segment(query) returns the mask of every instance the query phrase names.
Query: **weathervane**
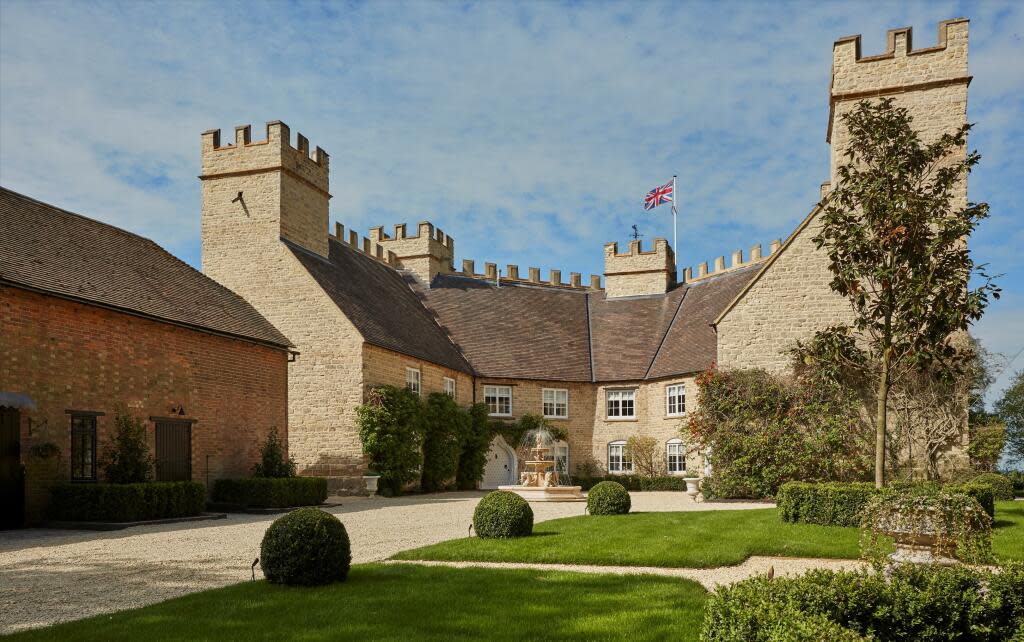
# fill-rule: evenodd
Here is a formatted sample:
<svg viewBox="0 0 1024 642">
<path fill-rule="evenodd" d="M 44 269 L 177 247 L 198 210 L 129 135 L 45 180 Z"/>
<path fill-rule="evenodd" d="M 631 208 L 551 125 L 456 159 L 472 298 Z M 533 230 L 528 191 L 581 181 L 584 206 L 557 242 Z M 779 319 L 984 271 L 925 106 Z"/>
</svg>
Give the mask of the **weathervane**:
<svg viewBox="0 0 1024 642">
<path fill-rule="evenodd" d="M 634 224 L 631 226 L 633 231 L 631 235 L 632 239 L 637 240 L 643 237 L 643 236 L 639 231 L 637 225 Z"/>
</svg>

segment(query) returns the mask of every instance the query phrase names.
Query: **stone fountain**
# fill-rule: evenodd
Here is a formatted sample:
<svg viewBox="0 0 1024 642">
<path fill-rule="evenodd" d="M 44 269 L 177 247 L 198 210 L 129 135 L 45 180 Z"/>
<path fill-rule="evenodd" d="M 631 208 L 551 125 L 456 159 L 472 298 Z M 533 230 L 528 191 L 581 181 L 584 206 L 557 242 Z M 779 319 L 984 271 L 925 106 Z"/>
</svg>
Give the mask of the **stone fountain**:
<svg viewBox="0 0 1024 642">
<path fill-rule="evenodd" d="M 528 501 L 584 501 L 580 486 L 559 486 L 559 473 L 554 469 L 554 460 L 547 458 L 550 449 L 551 436 L 545 429 L 535 431 L 530 431 L 524 441 L 529 454 L 524 464 L 526 470 L 521 473 L 518 485 L 499 486 L 499 489 L 516 493 Z"/>
</svg>

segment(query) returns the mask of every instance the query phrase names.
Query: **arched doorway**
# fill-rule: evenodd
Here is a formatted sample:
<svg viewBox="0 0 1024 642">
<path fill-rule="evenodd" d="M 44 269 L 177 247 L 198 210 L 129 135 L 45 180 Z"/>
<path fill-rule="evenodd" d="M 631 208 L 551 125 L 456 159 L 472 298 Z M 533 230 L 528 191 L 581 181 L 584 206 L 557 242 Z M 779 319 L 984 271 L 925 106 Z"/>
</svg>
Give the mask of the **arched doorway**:
<svg viewBox="0 0 1024 642">
<path fill-rule="evenodd" d="M 502 436 L 496 435 L 492 441 L 487 455 L 487 459 L 481 484 L 481 489 L 495 489 L 502 485 L 510 485 L 518 483 L 517 474 L 518 469 L 517 458 L 514 450 L 508 446 Z"/>
</svg>

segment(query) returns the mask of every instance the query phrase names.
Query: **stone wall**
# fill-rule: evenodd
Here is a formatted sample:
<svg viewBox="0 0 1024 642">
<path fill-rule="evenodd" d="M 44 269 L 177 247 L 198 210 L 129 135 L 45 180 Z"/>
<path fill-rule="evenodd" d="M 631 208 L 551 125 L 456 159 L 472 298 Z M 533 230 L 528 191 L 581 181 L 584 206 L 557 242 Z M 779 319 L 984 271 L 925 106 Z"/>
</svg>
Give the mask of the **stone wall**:
<svg viewBox="0 0 1024 642">
<path fill-rule="evenodd" d="M 273 426 L 287 440 L 288 434 L 287 351 L 264 346 L 14 288 L 0 288 L 0 389 L 28 394 L 37 404 L 37 410 L 22 410 L 21 448 L 26 467 L 29 520 L 38 521 L 44 516 L 50 483 L 70 478 L 70 410 L 105 413 L 97 417 L 97 453 L 101 459 L 108 448 L 117 404 L 124 404 L 132 414 L 146 420 L 151 449 L 155 448 L 154 423 L 148 418 L 170 416 L 172 408 L 182 408 L 183 418 L 193 419 L 191 464 L 192 478 L 205 483 L 224 477 L 247 477 L 259 457 L 259 449 Z M 30 447 L 48 442 L 58 445 L 61 454 L 56 461 L 30 457 Z"/>
</svg>

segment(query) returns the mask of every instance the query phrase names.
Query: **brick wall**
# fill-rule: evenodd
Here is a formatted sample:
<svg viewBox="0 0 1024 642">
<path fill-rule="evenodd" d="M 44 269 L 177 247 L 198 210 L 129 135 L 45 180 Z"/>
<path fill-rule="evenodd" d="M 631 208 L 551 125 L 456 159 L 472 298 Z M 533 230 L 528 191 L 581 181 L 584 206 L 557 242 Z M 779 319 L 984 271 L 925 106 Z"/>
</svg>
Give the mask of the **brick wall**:
<svg viewBox="0 0 1024 642">
<path fill-rule="evenodd" d="M 123 402 L 131 413 L 146 420 L 151 448 L 155 448 L 153 416 L 167 416 L 173 406 L 182 406 L 186 418 L 193 419 L 191 475 L 199 481 L 248 475 L 258 459 L 260 446 L 273 426 L 287 439 L 287 355 L 285 351 L 163 323 L 14 288 L 0 287 L 0 389 L 28 394 L 38 404 L 35 411 L 22 410 L 22 453 L 26 463 L 29 515 L 34 521 L 42 517 L 48 495 L 46 489 L 51 480 L 70 478 L 70 410 L 104 412 L 97 419 L 98 454 L 102 457 L 114 422 L 115 406 Z M 30 447 L 46 442 L 54 443 L 62 450 L 58 461 L 29 458 Z"/>
</svg>

